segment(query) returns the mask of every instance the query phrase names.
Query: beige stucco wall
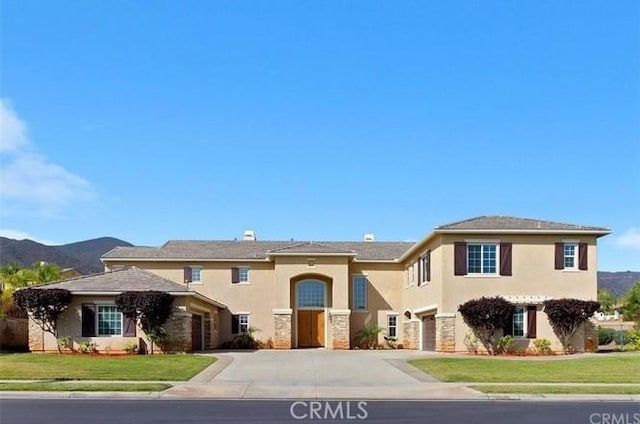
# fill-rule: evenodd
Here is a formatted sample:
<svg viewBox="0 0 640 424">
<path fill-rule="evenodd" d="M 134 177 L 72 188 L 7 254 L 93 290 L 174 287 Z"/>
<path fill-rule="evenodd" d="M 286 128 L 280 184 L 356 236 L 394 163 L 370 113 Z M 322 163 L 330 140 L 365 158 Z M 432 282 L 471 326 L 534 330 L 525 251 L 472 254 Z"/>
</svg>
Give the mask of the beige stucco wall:
<svg viewBox="0 0 640 424">
<path fill-rule="evenodd" d="M 275 279 L 273 263 L 264 261 L 254 262 L 220 262 L 192 261 L 188 262 L 174 261 L 170 262 L 154 261 L 129 261 L 125 262 L 106 262 L 109 269 L 117 265 L 135 266 L 149 271 L 180 284 L 184 284 L 184 267 L 191 266 L 201 266 L 201 283 L 191 283 L 188 287 L 209 298 L 222 303 L 228 308 L 220 312 L 219 317 L 216 347 L 221 343 L 232 339 L 231 326 L 231 314 L 250 313 L 250 326 L 259 329 L 255 334 L 256 338 L 265 341 L 273 337 L 273 317 L 272 310 L 275 306 Z M 249 283 L 231 283 L 231 271 L 232 267 L 249 267 Z"/>
<path fill-rule="evenodd" d="M 576 298 L 586 300 L 595 300 L 597 291 L 597 263 L 596 240 L 595 236 L 521 235 L 480 236 L 469 234 L 441 235 L 433 239 L 418 252 L 406 261 L 405 268 L 412 264 L 421 253 L 431 247 L 432 273 L 432 281 L 425 286 L 412 285 L 405 289 L 405 306 L 411 311 L 431 305 L 437 305 L 436 313 L 456 313 L 455 326 L 455 343 L 457 351 L 465 351 L 464 336 L 470 331 L 457 311 L 459 305 L 468 300 L 486 296 L 528 295 L 558 298 Z M 512 258 L 512 276 L 454 276 L 454 249 L 453 243 L 457 241 L 471 242 L 476 241 L 509 242 L 513 243 Z M 588 271 L 554 270 L 554 246 L 555 242 L 588 242 Z M 537 316 L 537 338 L 545 338 L 552 341 L 554 350 L 561 350 L 560 344 L 540 306 Z M 520 347 L 532 347 L 526 338 L 518 342 Z M 576 340 L 576 345 L 580 345 L 580 341 Z"/>
<path fill-rule="evenodd" d="M 124 337 L 120 335 L 88 337 L 82 337 L 82 321 L 81 308 L 83 303 L 90 303 L 106 305 L 114 305 L 114 296 L 74 296 L 72 302 L 59 319 L 58 326 L 59 337 L 69 337 L 72 342 L 74 351 L 78 349 L 79 343 L 87 341 L 95 344 L 99 353 L 123 353 L 126 343 L 133 342 L 140 346 L 139 339 L 143 339 L 148 344 L 146 337 L 141 328 L 136 327 L 136 337 Z M 175 313 L 188 313 L 195 312 L 203 315 L 207 312 L 218 321 L 218 309 L 197 299 L 189 297 L 179 296 L 174 299 Z M 51 352 L 57 351 L 57 342 L 53 335 L 42 330 L 30 320 L 30 338 L 38 341 L 37 346 L 30 346 L 31 350 Z M 213 333 L 211 342 L 216 342 L 213 338 L 218 336 Z"/>
<path fill-rule="evenodd" d="M 304 278 L 316 278 L 326 281 L 329 292 L 326 314 L 327 346 L 331 345 L 330 309 L 350 310 L 350 333 L 352 341 L 357 332 L 365 326 L 373 324 L 386 328 L 387 312 L 398 312 L 398 338 L 402 339 L 403 323 L 408 320 L 404 313 L 408 311 L 413 321 L 427 314 L 455 313 L 455 350 L 465 351 L 463 340 L 468 330 L 457 310 L 459 305 L 469 300 L 483 296 L 525 295 L 596 299 L 597 272 L 596 238 L 591 236 L 525 235 L 506 234 L 493 236 L 434 234 L 401 263 L 361 263 L 344 256 L 276 256 L 272 261 L 236 262 L 129 261 L 117 263 L 106 262 L 107 267 L 114 265 L 135 265 L 182 284 L 184 266 L 201 266 L 202 283 L 189 285 L 195 290 L 228 306 L 217 318 L 217 343 L 232 339 L 230 319 L 231 314 L 250 313 L 250 325 L 259 329 L 256 338 L 266 341 L 274 335 L 274 309 L 283 310 L 292 309 L 292 346 L 295 346 L 295 281 Z M 455 241 L 475 241 L 512 242 L 512 276 L 454 276 L 453 245 Z M 588 271 L 554 270 L 554 242 L 588 242 Z M 367 274 L 367 311 L 351 311 L 351 279 L 354 274 Z M 417 267 L 417 261 L 427 250 L 431 250 L 431 281 L 419 285 L 417 268 L 412 274 L 414 278 L 407 284 L 407 275 L 412 267 Z M 554 349 L 560 348 L 543 311 L 538 311 L 538 338 L 546 338 L 554 342 Z M 250 269 L 250 284 L 232 284 L 230 268 L 247 265 Z"/>
<path fill-rule="evenodd" d="M 443 263 L 446 259 L 441 246 L 441 238 L 438 236 L 430 239 L 419 249 L 405 260 L 402 266 L 403 270 L 403 308 L 412 312 L 411 319 L 415 318 L 414 311 L 422 309 L 429 306 L 436 306 L 442 309 L 443 283 Z M 418 279 L 418 259 L 431 249 L 430 257 L 431 259 L 431 281 L 419 284 Z M 404 316 L 401 319 L 406 320 Z"/>
<path fill-rule="evenodd" d="M 327 304 L 324 316 L 325 320 L 325 346 L 332 347 L 333 337 L 330 309 L 348 309 L 348 268 L 349 258 L 344 256 L 333 257 L 329 256 L 276 256 L 274 260 L 275 292 L 275 309 L 292 309 L 292 346 L 295 347 L 297 342 L 297 323 L 295 289 L 295 283 L 303 278 L 318 279 L 326 282 L 328 291 L 326 300 Z"/>
<path fill-rule="evenodd" d="M 385 330 L 379 335 L 378 342 L 384 346 L 384 337 L 386 333 L 388 313 L 398 313 L 398 336 L 401 335 L 401 315 L 403 311 L 403 288 L 404 282 L 402 265 L 395 263 L 362 263 L 354 262 L 350 268 L 350 279 L 355 275 L 361 274 L 366 276 L 367 282 L 367 307 L 365 311 L 351 310 L 350 332 L 353 346 L 356 335 L 362 328 L 372 325 L 377 325 Z M 351 283 L 349 283 L 349 307 L 352 308 L 352 296 Z"/>
</svg>

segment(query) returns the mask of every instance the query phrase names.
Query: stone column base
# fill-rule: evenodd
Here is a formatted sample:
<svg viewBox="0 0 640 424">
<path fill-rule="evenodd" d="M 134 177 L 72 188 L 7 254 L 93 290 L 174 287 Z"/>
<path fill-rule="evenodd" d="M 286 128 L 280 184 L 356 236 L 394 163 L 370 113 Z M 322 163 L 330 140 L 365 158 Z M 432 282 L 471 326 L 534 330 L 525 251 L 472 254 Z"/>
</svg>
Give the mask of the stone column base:
<svg viewBox="0 0 640 424">
<path fill-rule="evenodd" d="M 162 346 L 154 346 L 154 350 L 157 348 L 161 348 L 165 352 L 187 352 L 192 350 L 192 313 L 181 310 L 174 310 L 164 327 L 167 333 L 168 337 L 166 341 L 162 343 Z"/>
<path fill-rule="evenodd" d="M 455 313 L 440 313 L 435 315 L 436 327 L 436 352 L 455 352 Z"/>
<path fill-rule="evenodd" d="M 291 349 L 292 345 L 292 309 L 288 309 L 273 309 L 274 323 L 274 336 L 273 340 L 275 349 Z"/>
<path fill-rule="evenodd" d="M 44 331 L 30 318 L 28 318 L 28 330 L 29 350 L 32 352 L 41 352 L 45 351 L 45 347 L 44 338 L 45 338 Z"/>
<path fill-rule="evenodd" d="M 419 342 L 420 320 L 411 319 L 413 320 L 403 321 L 403 330 L 402 347 L 405 349 L 411 349 L 418 350 L 420 341 Z"/>
<path fill-rule="evenodd" d="M 331 335 L 331 346 L 333 349 L 348 350 L 350 347 L 350 319 L 349 319 L 351 311 L 348 309 L 331 309 L 329 312 L 330 317 Z"/>
</svg>

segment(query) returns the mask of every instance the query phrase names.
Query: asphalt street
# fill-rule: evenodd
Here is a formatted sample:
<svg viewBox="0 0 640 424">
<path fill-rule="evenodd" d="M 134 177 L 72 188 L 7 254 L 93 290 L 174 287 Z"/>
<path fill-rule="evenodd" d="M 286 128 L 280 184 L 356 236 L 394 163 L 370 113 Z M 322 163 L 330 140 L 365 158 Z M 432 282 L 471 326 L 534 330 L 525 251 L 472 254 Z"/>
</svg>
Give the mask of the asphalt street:
<svg viewBox="0 0 640 424">
<path fill-rule="evenodd" d="M 154 423 L 231 423 L 258 422 L 262 423 L 338 421 L 357 421 L 387 423 L 455 423 L 492 424 L 499 423 L 540 424 L 570 423 L 583 424 L 640 424 L 640 405 L 633 402 L 583 401 L 409 401 L 319 400 L 180 400 L 154 399 L 141 400 L 95 399 L 1 399 L 0 404 L 0 423 L 5 424 L 24 424 L 45 423 L 49 424 Z"/>
</svg>

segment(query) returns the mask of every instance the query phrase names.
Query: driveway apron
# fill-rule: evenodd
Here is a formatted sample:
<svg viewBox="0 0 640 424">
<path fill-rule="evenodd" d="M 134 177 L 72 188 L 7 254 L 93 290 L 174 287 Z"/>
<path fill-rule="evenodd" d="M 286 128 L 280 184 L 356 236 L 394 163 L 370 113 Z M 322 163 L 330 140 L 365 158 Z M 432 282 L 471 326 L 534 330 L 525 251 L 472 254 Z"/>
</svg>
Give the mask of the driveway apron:
<svg viewBox="0 0 640 424">
<path fill-rule="evenodd" d="M 391 351 L 338 351 L 322 349 L 306 349 L 302 350 L 263 350 L 251 352 L 221 352 L 213 354 L 219 358 L 218 369 L 207 370 L 186 384 L 179 385 L 167 391 L 167 395 L 194 398 L 307 399 L 440 399 L 460 398 L 469 399 L 482 397 L 480 393 L 452 384 L 440 383 L 407 364 L 406 360 L 425 356 L 425 352 L 395 350 Z"/>
</svg>

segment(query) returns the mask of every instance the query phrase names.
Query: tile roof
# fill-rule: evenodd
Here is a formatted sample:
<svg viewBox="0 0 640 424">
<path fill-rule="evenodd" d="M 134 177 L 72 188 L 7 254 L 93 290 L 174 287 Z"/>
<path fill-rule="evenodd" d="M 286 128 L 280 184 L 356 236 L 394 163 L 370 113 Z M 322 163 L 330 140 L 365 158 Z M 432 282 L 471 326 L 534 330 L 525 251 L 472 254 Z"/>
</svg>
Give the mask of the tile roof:
<svg viewBox="0 0 640 424">
<path fill-rule="evenodd" d="M 33 288 L 56 288 L 65 289 L 70 291 L 95 292 L 111 292 L 118 293 L 124 291 L 143 291 L 152 290 L 172 292 L 183 292 L 188 293 L 192 291 L 185 286 L 164 278 L 145 270 L 135 267 L 128 267 L 120 270 L 78 277 L 58 282 L 36 286 Z"/>
<path fill-rule="evenodd" d="M 480 216 L 465 220 L 435 227 L 435 231 L 442 230 L 524 230 L 559 231 L 589 231 L 607 233 L 610 231 L 608 228 L 570 224 L 533 219 L 504 216 Z"/>
<path fill-rule="evenodd" d="M 355 254 L 356 261 L 391 261 L 401 259 L 418 247 L 421 242 L 395 242 L 375 241 L 371 242 L 355 241 L 248 241 L 243 240 L 205 241 L 172 240 L 159 247 L 116 247 L 101 258 L 108 259 L 131 260 L 237 260 L 267 260 L 269 255 L 286 254 L 327 254 L 346 255 Z M 611 231 L 607 228 L 561 223 L 532 219 L 503 216 L 481 216 L 436 227 L 433 232 L 422 241 L 438 233 L 455 232 L 511 232 L 534 233 L 538 231 L 545 233 L 581 232 L 599 235 L 605 235 Z"/>
<path fill-rule="evenodd" d="M 342 249 L 322 243 L 308 241 L 310 242 L 303 242 L 296 244 L 282 247 L 267 251 L 267 255 L 282 254 L 325 254 L 348 255 L 356 255 L 356 252 L 352 250 Z"/>
<path fill-rule="evenodd" d="M 117 247 L 102 256 L 106 259 L 114 258 L 121 259 L 188 259 L 247 260 L 265 260 L 270 253 L 299 253 L 304 254 L 325 253 L 348 254 L 355 253 L 358 260 L 395 260 L 416 243 L 413 242 L 330 242 L 270 241 L 246 241 L 169 241 L 159 248 L 141 247 Z"/>
</svg>

